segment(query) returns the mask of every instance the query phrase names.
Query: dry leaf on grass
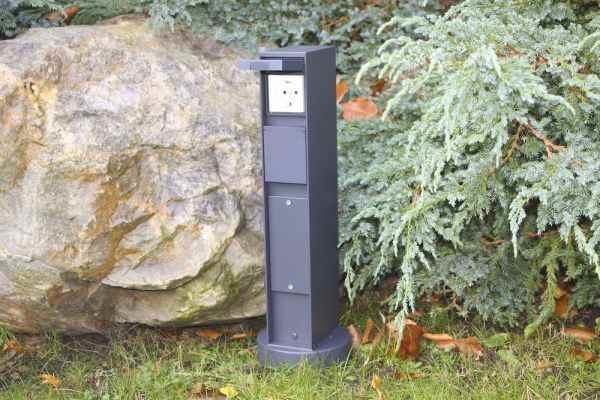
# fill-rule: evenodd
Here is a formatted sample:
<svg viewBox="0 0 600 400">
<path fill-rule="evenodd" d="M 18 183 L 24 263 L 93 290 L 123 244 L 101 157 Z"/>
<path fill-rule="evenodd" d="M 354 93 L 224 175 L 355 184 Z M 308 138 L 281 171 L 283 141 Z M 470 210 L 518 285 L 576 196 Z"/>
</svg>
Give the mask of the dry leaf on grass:
<svg viewBox="0 0 600 400">
<path fill-rule="evenodd" d="M 237 397 L 238 393 L 236 389 L 232 386 L 224 386 L 226 387 L 221 387 L 219 390 L 220 393 L 224 395 L 229 399 L 229 398 L 233 398 Z"/>
<path fill-rule="evenodd" d="M 404 326 L 401 340 L 397 349 L 398 351 L 398 356 L 403 359 L 409 359 L 414 360 L 418 357 L 420 349 L 420 339 L 424 332 L 424 329 L 411 319 L 405 318 L 403 322 Z M 388 339 L 391 343 L 395 339 L 397 342 L 399 331 L 397 325 L 392 320 L 385 325 L 388 331 Z"/>
<path fill-rule="evenodd" d="M 576 347 L 572 347 L 571 350 L 571 354 L 577 358 L 578 359 L 587 363 L 593 363 L 597 361 L 598 357 L 593 352 L 580 349 Z"/>
<path fill-rule="evenodd" d="M 51 22 L 62 22 L 66 24 L 69 24 L 71 20 L 75 17 L 76 14 L 80 12 L 81 8 L 77 6 L 73 6 L 65 8 L 61 11 L 54 11 L 49 13 L 46 17 L 47 20 Z"/>
<path fill-rule="evenodd" d="M 196 335 L 204 339 L 207 339 L 211 341 L 215 341 L 219 339 L 223 334 L 223 333 L 213 329 L 201 329 L 197 331 L 196 330 Z"/>
<path fill-rule="evenodd" d="M 248 338 L 252 338 L 256 336 L 256 335 L 254 332 L 250 331 L 246 332 L 240 332 L 233 334 L 230 338 L 230 339 L 235 340 L 239 340 Z"/>
<path fill-rule="evenodd" d="M 407 372 L 397 371 L 393 374 L 394 378 L 400 381 L 410 381 L 422 378 L 423 374 L 416 372 Z"/>
<path fill-rule="evenodd" d="M 368 119 L 375 118 L 378 114 L 379 111 L 377 105 L 370 100 L 365 98 L 357 98 L 342 104 L 343 115 L 343 119 L 349 121 L 363 119 Z"/>
<path fill-rule="evenodd" d="M 369 318 L 366 323 L 364 333 L 362 337 L 361 344 L 367 344 L 371 342 L 371 337 L 375 326 L 374 321 L 370 318 Z"/>
<path fill-rule="evenodd" d="M 586 328 L 572 327 L 565 327 L 562 331 L 563 335 L 570 337 L 582 343 L 586 343 L 592 340 L 597 338 L 594 331 Z"/>
<path fill-rule="evenodd" d="M 354 325 L 348 325 L 347 329 L 352 339 L 352 348 L 355 349 L 359 349 L 361 345 L 362 339 L 361 340 L 361 335 L 358 330 Z"/>
<path fill-rule="evenodd" d="M 56 375 L 52 374 L 42 374 L 40 375 L 41 383 L 43 384 L 52 386 L 57 391 L 61 383 L 61 381 Z"/>
<path fill-rule="evenodd" d="M 570 293 L 566 290 L 560 289 L 558 298 L 557 299 L 555 307 L 555 315 L 560 318 L 563 319 L 567 318 L 569 313 Z"/>
<path fill-rule="evenodd" d="M 349 89 L 349 86 L 347 82 L 343 80 L 340 80 L 336 85 L 336 101 L 338 105 L 347 93 Z"/>
<path fill-rule="evenodd" d="M 475 359 L 479 359 L 483 355 L 484 351 L 482 345 L 476 337 L 470 337 L 463 339 L 455 339 L 454 341 L 456 345 L 459 352 L 463 354 L 471 355 L 475 357 Z"/>
<path fill-rule="evenodd" d="M 446 334 L 425 333 L 424 333 L 423 336 L 424 339 L 436 342 L 438 341 L 445 340 L 453 340 L 453 339 L 450 335 Z"/>
<path fill-rule="evenodd" d="M 402 341 L 401 341 L 399 349 L 398 354 L 402 359 L 409 359 L 414 360 L 418 357 L 420 349 L 420 339 L 423 333 L 423 328 L 415 324 L 408 324 L 404 326 Z"/>
<path fill-rule="evenodd" d="M 446 334 L 425 334 L 422 336 L 428 340 L 433 341 L 438 348 L 446 350 L 454 349 L 463 354 L 467 355 L 474 356 L 476 360 L 480 359 L 484 352 L 482 345 L 476 337 L 470 337 L 462 339 L 455 339 Z"/>
<path fill-rule="evenodd" d="M 439 3 L 442 9 L 445 10 L 446 10 L 458 2 L 458 0 L 440 0 Z"/>
<path fill-rule="evenodd" d="M 210 388 L 205 385 L 201 383 L 198 383 L 191 388 L 189 392 L 188 399 L 215 399 L 224 398 L 217 389 Z"/>
<path fill-rule="evenodd" d="M 547 360 L 541 360 L 537 362 L 536 368 L 538 372 L 538 373 L 543 374 L 548 373 L 552 371 L 554 367 L 553 363 Z"/>
<path fill-rule="evenodd" d="M 377 392 L 378 398 L 380 400 L 384 399 L 381 387 L 382 382 L 380 377 L 376 374 L 374 374 L 371 381 L 371 387 Z"/>
<path fill-rule="evenodd" d="M 17 354 L 21 354 L 25 351 L 24 347 L 17 341 L 13 339 L 7 341 L 6 342 L 3 347 L 3 352 L 13 351 Z"/>
<path fill-rule="evenodd" d="M 370 87 L 372 96 L 378 96 L 384 90 L 386 83 L 387 82 L 383 79 L 379 79 L 373 83 Z"/>
</svg>

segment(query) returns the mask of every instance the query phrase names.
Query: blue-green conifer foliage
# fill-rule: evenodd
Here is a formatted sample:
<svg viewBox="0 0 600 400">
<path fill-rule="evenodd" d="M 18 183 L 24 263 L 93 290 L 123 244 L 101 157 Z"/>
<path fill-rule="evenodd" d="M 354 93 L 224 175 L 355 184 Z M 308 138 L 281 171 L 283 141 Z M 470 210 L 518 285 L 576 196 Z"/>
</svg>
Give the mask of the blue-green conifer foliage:
<svg viewBox="0 0 600 400">
<path fill-rule="evenodd" d="M 363 288 L 392 273 L 400 278 L 390 302 L 400 320 L 413 309 L 419 296 L 432 291 L 446 291 L 462 314 L 474 311 L 486 319 L 505 324 L 518 324 L 523 316 L 529 316 L 528 334 L 552 315 L 560 286 L 573 285 L 573 302 L 579 306 L 598 302 L 600 219 L 600 132 L 598 108 L 600 98 L 599 62 L 600 42 L 598 3 L 585 1 L 465 0 L 444 14 L 392 19 L 379 30 L 395 33 L 361 69 L 357 82 L 373 74 L 388 81 L 389 97 L 383 115 L 388 124 L 354 124 L 346 127 L 342 145 L 344 180 L 342 245 L 347 287 L 352 298 Z"/>
</svg>

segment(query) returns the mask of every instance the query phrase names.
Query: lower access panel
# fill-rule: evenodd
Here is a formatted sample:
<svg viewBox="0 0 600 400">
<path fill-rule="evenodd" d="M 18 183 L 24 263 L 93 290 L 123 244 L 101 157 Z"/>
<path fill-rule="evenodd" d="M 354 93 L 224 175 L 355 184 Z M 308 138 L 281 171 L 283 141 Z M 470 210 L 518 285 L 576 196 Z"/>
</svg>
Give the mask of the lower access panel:
<svg viewBox="0 0 600 400">
<path fill-rule="evenodd" d="M 309 219 L 308 200 L 304 198 L 280 196 L 268 196 L 268 252 L 270 283 L 273 290 L 292 293 L 308 294 L 310 287 L 309 236 Z"/>
<path fill-rule="evenodd" d="M 311 324 L 307 319 L 310 315 L 310 304 L 308 295 L 283 293 L 272 291 L 270 297 L 271 306 L 269 318 L 270 342 L 278 345 L 311 348 Z"/>
</svg>

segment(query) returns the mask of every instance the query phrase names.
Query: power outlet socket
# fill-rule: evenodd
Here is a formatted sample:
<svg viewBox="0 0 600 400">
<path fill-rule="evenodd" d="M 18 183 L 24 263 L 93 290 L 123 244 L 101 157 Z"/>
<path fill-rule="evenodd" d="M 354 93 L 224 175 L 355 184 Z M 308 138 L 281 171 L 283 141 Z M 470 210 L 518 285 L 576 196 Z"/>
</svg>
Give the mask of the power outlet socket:
<svg viewBox="0 0 600 400">
<path fill-rule="evenodd" d="M 267 83 L 268 89 L 268 111 L 271 113 L 305 113 L 304 94 L 304 75 L 287 75 L 269 74 Z"/>
</svg>

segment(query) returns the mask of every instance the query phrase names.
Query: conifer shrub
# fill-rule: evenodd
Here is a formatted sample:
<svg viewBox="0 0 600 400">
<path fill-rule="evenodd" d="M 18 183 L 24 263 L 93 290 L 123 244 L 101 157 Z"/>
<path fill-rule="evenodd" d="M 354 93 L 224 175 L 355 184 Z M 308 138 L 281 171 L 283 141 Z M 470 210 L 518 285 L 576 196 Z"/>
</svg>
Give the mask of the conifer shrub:
<svg viewBox="0 0 600 400">
<path fill-rule="evenodd" d="M 47 27 L 56 25 L 56 23 L 50 21 L 44 17 L 48 12 L 55 11 L 60 9 L 60 5 L 53 0 L 0 0 L 0 40 L 14 37 L 23 30 L 35 26 L 40 26 Z"/>
<path fill-rule="evenodd" d="M 597 2 L 583 1 L 464 0 L 444 14 L 392 19 L 379 29 L 393 35 L 364 66 L 356 80 L 372 75 L 387 80 L 388 90 L 383 122 L 352 123 L 342 128 L 342 246 L 347 287 L 351 298 L 364 288 L 393 273 L 399 277 L 394 296 L 389 301 L 399 321 L 415 307 L 415 300 L 428 293 L 447 293 L 454 306 L 463 314 L 476 313 L 485 319 L 505 325 L 519 325 L 528 317 L 527 335 L 553 314 L 557 296 L 568 286 L 573 293 L 570 301 L 578 307 L 598 304 L 600 292 L 598 282 L 600 227 L 600 86 L 598 57 L 600 53 L 600 16 Z"/>
<path fill-rule="evenodd" d="M 367 0 L 218 0 L 0 0 L 0 38 L 11 37 L 27 27 L 63 23 L 47 21 L 47 13 L 73 6 L 81 8 L 70 23 L 87 23 L 129 12 L 146 12 L 156 27 L 172 29 L 182 24 L 199 33 L 209 32 L 225 43 L 255 50 L 259 45 L 330 44 L 338 47 L 338 73 L 349 78 L 363 65 L 350 94 L 368 95 L 366 80 L 384 79 L 386 90 L 378 101 L 384 106 L 383 119 L 340 123 L 340 246 L 349 298 L 354 299 L 362 289 L 375 286 L 390 275 L 399 277 L 395 292 L 388 301 L 399 322 L 425 296 L 442 294 L 462 316 L 473 315 L 506 326 L 522 326 L 526 321 L 528 334 L 553 315 L 556 300 L 566 289 L 571 291 L 570 301 L 574 307 L 600 306 L 598 275 L 600 231 L 600 118 L 596 110 L 600 101 L 600 10 L 597 0 L 509 0 L 421 1 Z"/>
<path fill-rule="evenodd" d="M 338 48 L 337 68 L 342 75 L 355 73 L 367 56 L 374 54 L 379 45 L 386 39 L 387 34 L 375 35 L 379 26 L 393 17 L 416 15 L 443 9 L 443 5 L 436 0 L 411 0 L 399 2 L 395 0 L 347 0 L 343 1 L 321 0 L 222 0 L 218 1 L 198 0 L 153 0 L 148 10 L 155 26 L 173 29 L 179 23 L 189 26 L 196 32 L 208 32 L 224 43 L 246 47 L 255 51 L 261 46 L 281 46 L 297 44 L 311 44 L 334 45 Z"/>
</svg>

